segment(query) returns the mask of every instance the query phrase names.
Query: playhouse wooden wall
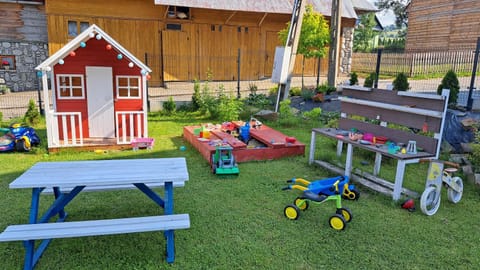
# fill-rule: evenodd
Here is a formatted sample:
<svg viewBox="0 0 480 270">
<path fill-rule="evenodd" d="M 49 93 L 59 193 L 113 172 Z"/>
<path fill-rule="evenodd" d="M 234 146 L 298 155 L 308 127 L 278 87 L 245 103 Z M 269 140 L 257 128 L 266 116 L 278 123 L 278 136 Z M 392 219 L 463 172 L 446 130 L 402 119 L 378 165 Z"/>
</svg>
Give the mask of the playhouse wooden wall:
<svg viewBox="0 0 480 270">
<path fill-rule="evenodd" d="M 409 11 L 409 23 L 406 44 L 406 49 L 411 50 L 454 50 L 460 48 L 471 47 L 475 47 L 477 39 L 480 35 L 480 1 L 466 0 L 457 0 L 453 1 L 449 0 L 415 0 L 410 2 Z"/>
<path fill-rule="evenodd" d="M 286 27 L 286 23 L 290 21 L 291 14 L 279 14 L 190 8 L 190 19 L 172 19 L 167 16 L 167 6 L 154 5 L 154 0 L 107 0 L 103 1 L 83 0 L 80 4 L 73 0 L 47 0 L 46 5 L 50 53 L 54 53 L 71 39 L 68 35 L 68 21 L 86 22 L 96 24 L 141 60 L 145 61 L 145 54 L 149 56 L 146 64 L 153 70 L 150 85 L 160 84 L 165 81 L 190 81 L 195 79 L 206 80 L 209 71 L 215 80 L 236 80 L 238 76 L 237 65 L 238 48 L 241 50 L 241 65 L 240 76 L 242 80 L 253 80 L 271 76 L 275 47 L 282 45 L 277 37 L 278 31 Z M 317 71 L 317 59 L 306 60 L 305 75 L 314 75 Z M 297 57 L 294 74 L 301 74 L 301 57 Z M 322 73 L 326 74 L 328 57 L 322 60 Z M 166 30 L 173 25 L 182 30 Z M 355 20 L 347 20 L 347 26 L 352 26 Z"/>
</svg>

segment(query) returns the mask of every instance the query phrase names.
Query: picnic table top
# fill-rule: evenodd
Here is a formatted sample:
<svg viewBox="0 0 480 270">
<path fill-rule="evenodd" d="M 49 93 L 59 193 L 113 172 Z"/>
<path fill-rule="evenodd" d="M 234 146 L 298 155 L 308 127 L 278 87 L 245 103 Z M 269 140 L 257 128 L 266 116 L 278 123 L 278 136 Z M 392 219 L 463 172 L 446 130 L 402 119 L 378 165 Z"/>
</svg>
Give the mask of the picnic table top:
<svg viewBox="0 0 480 270">
<path fill-rule="evenodd" d="M 41 162 L 37 163 L 12 182 L 9 187 L 13 189 L 17 188 L 56 187 L 94 186 L 117 185 L 122 185 L 136 183 L 146 183 L 183 182 L 187 181 L 189 177 L 185 158 L 162 158 L 140 159 L 104 160 L 78 161 L 46 162 Z"/>
</svg>

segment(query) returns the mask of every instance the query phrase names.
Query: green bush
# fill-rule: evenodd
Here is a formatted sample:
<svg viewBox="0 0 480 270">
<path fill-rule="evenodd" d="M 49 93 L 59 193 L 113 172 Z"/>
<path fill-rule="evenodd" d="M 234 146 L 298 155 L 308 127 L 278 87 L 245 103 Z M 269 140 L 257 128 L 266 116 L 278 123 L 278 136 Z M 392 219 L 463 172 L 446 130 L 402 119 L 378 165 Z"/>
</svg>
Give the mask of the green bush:
<svg viewBox="0 0 480 270">
<path fill-rule="evenodd" d="M 35 101 L 32 99 L 29 100 L 28 108 L 24 116 L 24 120 L 27 124 L 31 125 L 35 125 L 39 123 L 40 123 L 40 114 L 35 104 Z"/>
<path fill-rule="evenodd" d="M 319 120 L 322 113 L 322 109 L 317 107 L 309 111 L 307 111 L 303 113 L 303 117 L 309 120 Z"/>
<path fill-rule="evenodd" d="M 376 73 L 370 73 L 368 77 L 366 78 L 365 79 L 364 84 L 363 86 L 365 87 L 372 88 L 374 83 L 376 79 Z"/>
<path fill-rule="evenodd" d="M 358 85 L 358 76 L 356 72 L 352 72 L 351 74 L 350 72 L 350 76 L 349 85 Z"/>
<path fill-rule="evenodd" d="M 315 90 L 313 89 L 309 89 L 305 88 L 307 89 L 302 89 L 301 94 L 302 98 L 305 100 L 312 100 L 312 99 L 315 94 Z"/>
<path fill-rule="evenodd" d="M 7 86 L 2 84 L 1 86 L 0 84 L 0 94 L 7 94 L 11 92 L 10 88 Z"/>
<path fill-rule="evenodd" d="M 175 112 L 176 108 L 176 103 L 174 101 L 172 96 L 170 96 L 167 101 L 166 100 L 163 104 L 163 110 L 164 110 L 166 115 L 171 115 Z"/>
<path fill-rule="evenodd" d="M 297 117 L 296 117 L 292 111 L 290 106 L 291 102 L 289 99 L 288 99 L 281 101 L 279 105 L 279 123 L 284 126 L 291 126 L 295 125 L 298 121 Z"/>
<path fill-rule="evenodd" d="M 264 94 L 262 94 L 250 93 L 248 97 L 248 98 L 245 99 L 245 104 L 248 105 L 260 108 L 265 108 L 271 105 L 272 103 L 270 99 Z"/>
<path fill-rule="evenodd" d="M 222 122 L 239 120 L 239 116 L 243 106 L 243 102 L 235 97 L 222 94 L 222 95 L 219 96 L 218 101 L 218 112 L 217 110 L 216 118 Z"/>
<path fill-rule="evenodd" d="M 319 93 L 323 93 L 327 95 L 331 93 L 336 91 L 336 88 L 333 86 L 331 86 L 326 83 L 319 85 L 316 89 L 317 92 Z"/>
<path fill-rule="evenodd" d="M 293 87 L 291 88 L 290 88 L 289 92 L 289 96 L 300 96 L 302 91 L 301 87 Z"/>
<path fill-rule="evenodd" d="M 393 82 L 393 90 L 400 91 L 407 91 L 410 87 L 409 82 L 408 84 L 408 79 L 405 73 L 401 72 L 397 74 L 397 75 Z"/>
<path fill-rule="evenodd" d="M 452 104 L 456 104 L 459 91 L 460 88 L 458 78 L 456 74 L 453 70 L 449 70 L 445 75 L 442 80 L 441 84 L 438 86 L 437 91 L 438 94 L 441 94 L 442 90 L 445 89 L 450 89 L 449 98 L 449 103 Z"/>
</svg>

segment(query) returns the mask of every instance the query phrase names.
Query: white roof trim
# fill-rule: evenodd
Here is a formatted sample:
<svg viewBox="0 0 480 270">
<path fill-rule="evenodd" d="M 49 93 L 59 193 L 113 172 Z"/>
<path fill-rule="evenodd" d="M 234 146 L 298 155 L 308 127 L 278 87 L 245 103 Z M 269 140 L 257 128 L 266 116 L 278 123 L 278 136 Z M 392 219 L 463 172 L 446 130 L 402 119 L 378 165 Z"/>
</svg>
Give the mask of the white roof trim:
<svg viewBox="0 0 480 270">
<path fill-rule="evenodd" d="M 147 72 L 151 72 L 152 70 L 122 46 L 105 32 L 95 24 L 93 24 L 60 49 L 35 68 L 37 70 L 49 71 L 59 60 L 64 58 L 69 55 L 70 52 L 75 50 L 80 47 L 81 42 L 86 42 L 92 38 L 91 34 L 95 35 L 100 34 L 112 47 L 139 67 Z"/>
</svg>

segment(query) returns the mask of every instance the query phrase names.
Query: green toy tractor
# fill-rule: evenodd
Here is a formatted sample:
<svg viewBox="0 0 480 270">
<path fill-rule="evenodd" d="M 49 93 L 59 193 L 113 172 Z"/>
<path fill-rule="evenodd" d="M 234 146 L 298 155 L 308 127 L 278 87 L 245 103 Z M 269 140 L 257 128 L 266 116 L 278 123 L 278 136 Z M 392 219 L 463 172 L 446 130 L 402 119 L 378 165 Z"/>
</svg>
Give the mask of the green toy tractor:
<svg viewBox="0 0 480 270">
<path fill-rule="evenodd" d="M 239 174 L 239 170 L 238 165 L 234 157 L 232 152 L 233 148 L 229 146 L 217 146 L 215 152 L 212 156 L 211 163 L 212 172 L 218 175 Z"/>
</svg>

